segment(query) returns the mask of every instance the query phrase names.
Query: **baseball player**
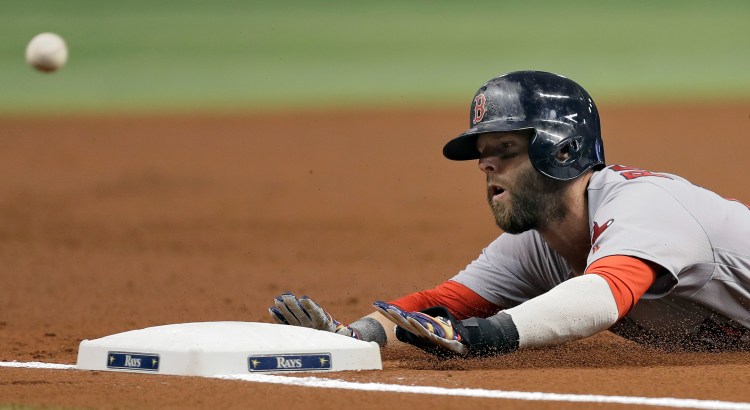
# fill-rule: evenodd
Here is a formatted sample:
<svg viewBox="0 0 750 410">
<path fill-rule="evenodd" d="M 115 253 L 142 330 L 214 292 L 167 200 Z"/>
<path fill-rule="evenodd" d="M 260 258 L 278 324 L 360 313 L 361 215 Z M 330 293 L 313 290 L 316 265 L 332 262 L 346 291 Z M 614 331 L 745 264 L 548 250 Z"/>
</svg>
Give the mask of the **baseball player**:
<svg viewBox="0 0 750 410">
<path fill-rule="evenodd" d="M 619 165 L 606 166 L 597 108 L 588 93 L 574 81 L 552 73 L 520 70 L 492 79 L 477 90 L 470 108 L 470 129 L 444 145 L 443 155 L 452 160 L 476 160 L 486 179 L 487 199 L 496 223 L 504 232 L 463 270 L 437 287 L 387 302 L 374 302 L 376 312 L 347 326 L 340 323 L 309 298 L 286 293 L 276 298 L 269 312 L 276 322 L 331 331 L 384 345 L 400 340 L 442 357 L 508 353 L 523 348 L 557 345 L 608 330 L 639 343 L 670 348 L 706 350 L 750 349 L 750 208 L 735 199 L 723 198 L 678 176 Z"/>
</svg>

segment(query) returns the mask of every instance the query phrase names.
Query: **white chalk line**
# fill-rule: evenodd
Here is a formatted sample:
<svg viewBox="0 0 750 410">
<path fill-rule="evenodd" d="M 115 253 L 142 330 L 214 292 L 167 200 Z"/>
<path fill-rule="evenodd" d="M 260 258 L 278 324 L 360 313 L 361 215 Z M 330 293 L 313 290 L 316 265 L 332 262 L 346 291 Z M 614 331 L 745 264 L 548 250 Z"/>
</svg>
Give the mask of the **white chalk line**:
<svg viewBox="0 0 750 410">
<path fill-rule="evenodd" d="M 303 387 L 339 389 L 366 391 L 467 397 L 537 401 L 546 401 L 617 404 L 703 409 L 732 410 L 750 410 L 750 403 L 709 400 L 668 398 L 654 398 L 631 396 L 618 396 L 552 393 L 492 390 L 471 388 L 447 388 L 431 386 L 416 386 L 392 384 L 351 382 L 342 380 L 311 377 L 299 377 L 253 374 L 211 376 L 218 379 L 289 385 Z M 34 362 L 17 362 L 0 362 L 0 367 L 67 370 L 76 369 L 75 365 Z"/>
<path fill-rule="evenodd" d="M 654 398 L 623 396 L 588 395 L 492 390 L 469 388 L 446 388 L 430 386 L 417 386 L 371 383 L 361 383 L 330 379 L 323 379 L 312 377 L 296 377 L 250 374 L 239 374 L 241 375 L 214 376 L 221 379 L 240 380 L 255 382 L 282 384 L 297 386 L 388 392 L 470 397 L 541 401 L 587 402 L 594 403 L 608 403 L 703 409 L 722 409 L 745 410 L 750 409 L 750 403 L 732 402 L 709 400 L 666 398 Z"/>
<path fill-rule="evenodd" d="M 11 362 L 0 362 L 0 367 L 22 368 L 45 369 L 51 369 L 62 370 L 75 369 L 77 365 L 57 364 L 53 363 L 33 362 L 19 362 L 13 361 Z"/>
</svg>

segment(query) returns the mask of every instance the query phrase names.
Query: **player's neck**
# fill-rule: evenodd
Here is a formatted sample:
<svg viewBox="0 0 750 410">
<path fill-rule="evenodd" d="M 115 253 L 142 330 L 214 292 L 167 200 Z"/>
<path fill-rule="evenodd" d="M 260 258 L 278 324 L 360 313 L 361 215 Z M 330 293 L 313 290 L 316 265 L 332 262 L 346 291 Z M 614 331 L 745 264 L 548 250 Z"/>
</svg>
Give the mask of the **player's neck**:
<svg viewBox="0 0 750 410">
<path fill-rule="evenodd" d="M 551 222 L 538 231 L 552 249 L 565 259 L 577 275 L 582 274 L 586 265 L 586 261 L 590 248 L 590 236 L 588 219 L 587 188 L 592 173 L 588 172 L 573 182 L 565 194 L 565 199 L 562 204 L 565 208 L 565 217 Z"/>
</svg>

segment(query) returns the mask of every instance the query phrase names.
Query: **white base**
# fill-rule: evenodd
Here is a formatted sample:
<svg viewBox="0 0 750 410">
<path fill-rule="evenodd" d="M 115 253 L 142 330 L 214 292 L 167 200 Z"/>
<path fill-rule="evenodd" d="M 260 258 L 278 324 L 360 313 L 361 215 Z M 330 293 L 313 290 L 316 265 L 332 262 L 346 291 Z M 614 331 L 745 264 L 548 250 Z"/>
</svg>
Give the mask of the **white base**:
<svg viewBox="0 0 750 410">
<path fill-rule="evenodd" d="M 84 340 L 80 343 L 77 364 L 77 369 L 152 373 L 176 375 L 208 376 L 265 372 L 365 370 L 382 368 L 379 346 L 374 342 L 365 342 L 328 332 L 293 326 L 251 322 L 202 322 L 159 326 L 116 334 L 93 340 Z"/>
</svg>

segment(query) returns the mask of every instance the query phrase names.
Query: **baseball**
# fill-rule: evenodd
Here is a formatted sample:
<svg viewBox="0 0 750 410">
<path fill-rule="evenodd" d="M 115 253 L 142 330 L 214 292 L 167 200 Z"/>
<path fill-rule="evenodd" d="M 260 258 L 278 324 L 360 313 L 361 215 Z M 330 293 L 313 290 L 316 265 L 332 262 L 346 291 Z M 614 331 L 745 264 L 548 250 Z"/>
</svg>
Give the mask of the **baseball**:
<svg viewBox="0 0 750 410">
<path fill-rule="evenodd" d="M 48 33 L 41 33 L 32 38 L 26 49 L 26 62 L 41 72 L 53 72 L 59 69 L 66 63 L 68 55 L 67 44 L 58 34 L 46 32 Z"/>
</svg>

